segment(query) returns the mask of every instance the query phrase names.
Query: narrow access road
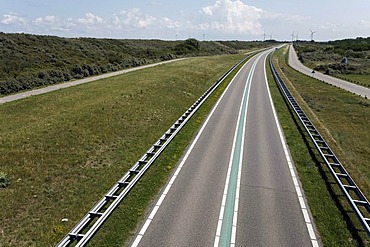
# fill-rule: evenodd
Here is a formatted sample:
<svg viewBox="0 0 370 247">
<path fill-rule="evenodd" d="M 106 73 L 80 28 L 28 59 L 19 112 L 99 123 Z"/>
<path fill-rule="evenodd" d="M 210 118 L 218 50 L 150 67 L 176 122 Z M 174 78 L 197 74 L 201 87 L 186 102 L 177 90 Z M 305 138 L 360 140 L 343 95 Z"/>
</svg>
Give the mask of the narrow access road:
<svg viewBox="0 0 370 247">
<path fill-rule="evenodd" d="M 49 86 L 28 91 L 22 92 L 7 96 L 0 97 L 0 104 L 1 104 L 13 101 L 32 96 L 46 93 L 61 89 L 86 83 L 106 78 L 123 74 L 139 70 L 156 66 L 177 61 L 182 60 L 187 58 L 182 58 L 178 59 L 175 59 L 152 64 L 145 65 L 137 67 L 122 70 L 114 72 L 103 74 L 82 79 L 67 82 L 53 85 Z"/>
<path fill-rule="evenodd" d="M 191 144 L 171 179 L 163 190 L 130 244 L 133 246 L 273 246 L 319 246 L 312 221 L 286 145 L 276 117 L 267 85 L 265 63 L 268 52 L 261 52 L 248 61 L 234 78 L 216 104 Z"/>
<path fill-rule="evenodd" d="M 336 86 L 348 91 L 354 93 L 363 97 L 370 97 L 370 88 L 368 88 L 339 79 L 316 71 L 315 71 L 314 75 L 312 72 L 313 70 L 305 66 L 299 61 L 295 50 L 293 46 L 289 44 L 289 57 L 288 61 L 290 66 L 300 72 L 309 76 L 314 77 L 317 79 Z"/>
</svg>

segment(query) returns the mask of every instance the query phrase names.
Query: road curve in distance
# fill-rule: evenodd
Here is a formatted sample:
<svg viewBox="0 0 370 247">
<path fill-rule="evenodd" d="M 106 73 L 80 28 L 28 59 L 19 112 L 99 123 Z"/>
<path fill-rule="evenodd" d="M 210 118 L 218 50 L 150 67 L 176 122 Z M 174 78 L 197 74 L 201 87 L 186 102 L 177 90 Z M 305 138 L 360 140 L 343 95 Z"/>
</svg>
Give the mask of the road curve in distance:
<svg viewBox="0 0 370 247">
<path fill-rule="evenodd" d="M 324 74 L 319 72 L 315 71 L 314 75 L 311 69 L 303 65 L 299 60 L 293 45 L 289 45 L 289 58 L 288 60 L 291 67 L 302 73 L 312 77 L 313 76 L 317 79 L 336 86 L 348 91 L 354 93 L 363 97 L 370 97 L 370 88 L 368 88 L 358 85 L 333 77 Z"/>
<path fill-rule="evenodd" d="M 265 65 L 266 58 L 269 52 L 261 52 L 249 60 L 236 75 L 210 113 L 175 171 L 173 176 L 165 187 L 132 240 L 131 246 L 273 246 L 319 246 L 309 211 L 304 199 L 304 195 L 299 183 L 273 107 L 267 84 Z"/>
</svg>

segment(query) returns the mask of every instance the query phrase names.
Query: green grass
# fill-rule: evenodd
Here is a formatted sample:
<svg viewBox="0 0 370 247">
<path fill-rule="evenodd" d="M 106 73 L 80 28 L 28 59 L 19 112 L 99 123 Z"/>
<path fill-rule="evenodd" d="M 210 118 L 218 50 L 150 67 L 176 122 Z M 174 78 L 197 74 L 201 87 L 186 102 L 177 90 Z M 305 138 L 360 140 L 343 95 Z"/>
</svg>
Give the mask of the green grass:
<svg viewBox="0 0 370 247">
<path fill-rule="evenodd" d="M 3 246 L 51 246 L 56 244 L 77 222 L 135 162 L 220 75 L 244 56 L 232 55 L 201 58 L 185 60 L 111 78 L 5 104 L 0 105 L 0 161 L 1 171 L 7 174 L 12 184 L 5 189 L 0 189 L 0 218 L 2 219 L 0 227 L 0 241 Z M 133 193 L 133 200 L 138 199 L 140 207 L 131 208 L 136 214 L 128 214 L 133 217 L 125 220 L 132 223 L 127 233 L 131 233 L 145 210 L 145 203 L 139 200 L 150 201 L 163 183 L 173 167 L 166 160 L 173 161 L 178 160 L 183 149 L 164 158 L 164 166 L 155 166 L 159 173 L 149 171 L 142 183 L 149 182 L 149 186 L 139 187 L 140 195 Z M 181 145 L 187 145 L 188 141 L 177 140 L 171 148 L 176 150 Z M 194 134 L 197 127 L 193 127 L 188 137 Z M 121 228 L 131 224 L 121 222 Z M 69 222 L 61 222 L 62 218 L 67 218 Z M 124 203 L 120 208 L 131 207 Z M 202 117 L 194 121 L 202 122 Z"/>
<path fill-rule="evenodd" d="M 284 74 L 283 78 L 301 106 L 309 116 L 351 175 L 365 194 L 369 197 L 370 171 L 369 167 L 370 153 L 370 137 L 367 129 L 370 118 L 370 102 L 359 97 L 305 76 L 288 67 L 286 63 L 286 56 L 281 49 L 275 56 L 274 64 L 278 68 L 284 68 Z M 276 87 L 275 83 L 270 78 L 270 86 L 281 124 L 284 130 L 290 150 L 296 166 L 317 227 L 324 246 L 360 246 L 369 244 L 367 236 L 361 229 L 357 220 L 350 211 L 348 204 L 345 202 L 327 169 L 314 149 L 307 136 L 300 125 L 296 123 L 297 119 L 293 118 Z"/>
<path fill-rule="evenodd" d="M 339 77 L 349 81 L 363 86 L 370 87 L 370 74 L 366 75 L 356 74 L 342 74 L 344 75 L 337 76 Z"/>
</svg>

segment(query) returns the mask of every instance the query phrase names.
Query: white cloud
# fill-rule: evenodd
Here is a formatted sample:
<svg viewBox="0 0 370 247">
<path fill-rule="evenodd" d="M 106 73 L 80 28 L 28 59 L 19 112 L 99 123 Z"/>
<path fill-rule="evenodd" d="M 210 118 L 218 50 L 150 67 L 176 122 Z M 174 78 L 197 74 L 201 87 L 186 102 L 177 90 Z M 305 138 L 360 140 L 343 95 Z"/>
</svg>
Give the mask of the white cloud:
<svg viewBox="0 0 370 247">
<path fill-rule="evenodd" d="M 180 30 L 184 30 L 184 25 L 180 22 L 167 17 L 156 17 L 143 12 L 137 8 L 123 11 L 114 14 L 108 26 L 110 30 L 112 36 L 122 37 L 123 34 L 127 38 L 164 38 L 168 37 L 169 32 L 173 35 L 174 30 L 178 31 Z"/>
<path fill-rule="evenodd" d="M 208 16 L 212 16 L 213 15 L 212 6 L 207 6 L 209 7 L 205 7 L 202 9 L 204 14 Z"/>
<path fill-rule="evenodd" d="M 253 6 L 248 5 L 239 0 L 234 1 L 230 0 L 217 0 L 214 5 L 203 7 L 201 12 L 202 18 L 201 16 L 202 21 L 196 24 L 200 29 L 205 30 L 207 29 L 210 30 L 218 31 L 229 34 L 250 34 L 255 35 L 259 34 L 263 32 L 262 25 L 260 21 L 264 12 L 264 11 Z"/>
<path fill-rule="evenodd" d="M 27 19 L 19 15 L 12 13 L 5 15 L 1 23 L 11 26 L 18 25 L 23 25 L 27 32 L 73 36 L 86 33 L 86 27 L 90 30 L 90 34 L 96 35 L 119 36 L 125 35 L 134 39 L 135 35 L 142 38 L 153 38 L 171 36 L 175 33 L 184 33 L 186 36 L 195 35 L 204 31 L 211 31 L 229 36 L 231 34 L 250 34 L 254 35 L 262 33 L 262 26 L 260 21 L 263 10 L 245 4 L 239 0 L 217 0 L 214 5 L 207 6 L 203 8 L 191 19 L 185 20 L 185 14 L 181 17 L 182 21 L 163 16 L 153 16 L 137 8 L 126 10 L 113 14 L 110 19 L 105 19 L 91 12 L 86 13 L 83 17 L 77 18 L 64 18 L 52 15 L 41 17 L 35 17 L 33 20 Z"/>
<path fill-rule="evenodd" d="M 214 3 L 199 9 L 199 11 L 191 14 L 180 11 L 177 16 L 171 18 L 165 14 L 161 16 L 148 14 L 141 9 L 135 8 L 113 13 L 109 16 L 100 16 L 93 13 L 89 12 L 80 17 L 66 18 L 52 15 L 42 16 L 38 16 L 31 19 L 16 13 L 5 14 L 0 22 L 4 30 L 13 30 L 21 28 L 26 32 L 67 36 L 82 36 L 89 35 L 103 37 L 134 38 L 165 38 L 174 37 L 176 33 L 182 36 L 178 38 L 194 37 L 200 39 L 206 33 L 207 37 L 232 39 L 237 38 L 260 38 L 264 31 L 269 33 L 273 32 L 277 35 L 284 32 L 289 24 L 289 29 L 296 30 L 295 25 L 304 21 L 306 17 L 277 13 L 272 13 L 244 3 L 243 0 L 214 0 Z M 159 4 L 154 0 L 148 0 L 148 4 Z"/>
<path fill-rule="evenodd" d="M 38 26 L 47 25 L 51 25 L 56 23 L 57 22 L 57 18 L 54 16 L 47 16 L 43 17 L 39 17 L 37 18 L 32 22 Z"/>
<path fill-rule="evenodd" d="M 18 14 L 14 13 L 11 13 L 3 15 L 4 19 L 0 22 L 7 25 L 23 25 L 27 24 L 27 20 L 24 18 L 19 16 Z"/>
<path fill-rule="evenodd" d="M 66 32 L 70 30 L 77 25 L 75 21 L 72 18 L 62 19 L 58 17 L 54 16 L 46 16 L 44 17 L 39 17 L 33 20 L 32 23 L 34 24 L 31 31 L 36 30 L 42 33 L 47 33 L 51 31 L 64 32 Z"/>
<path fill-rule="evenodd" d="M 148 3 L 148 5 L 153 6 L 159 6 L 160 4 L 160 3 L 156 1 L 152 1 Z"/>
<path fill-rule="evenodd" d="M 359 27 L 362 29 L 370 29 L 370 21 L 362 20 L 361 19 Z"/>
<path fill-rule="evenodd" d="M 91 25 L 102 24 L 104 23 L 104 19 L 98 16 L 91 13 L 86 13 L 85 16 L 85 18 L 81 18 L 77 20 L 78 23 L 87 25 Z"/>
<path fill-rule="evenodd" d="M 114 14 L 114 19 L 113 23 L 118 26 L 124 25 L 125 27 L 136 28 L 146 28 L 152 26 L 154 26 L 154 24 L 157 20 L 158 19 L 150 15 L 144 13 L 140 11 L 140 9 L 135 8 L 127 11 L 122 11 L 118 14 Z"/>
<path fill-rule="evenodd" d="M 165 17 L 164 17 L 160 19 L 160 22 L 159 20 L 161 26 L 165 28 L 172 29 L 181 29 L 182 27 L 181 23 L 177 21 L 175 21 L 169 18 Z"/>
<path fill-rule="evenodd" d="M 262 15 L 262 18 L 265 20 L 279 21 L 286 22 L 296 22 L 294 23 L 301 22 L 305 22 L 311 19 L 311 17 L 296 15 L 287 14 L 279 13 L 273 13 L 265 11 L 264 11 Z"/>
<path fill-rule="evenodd" d="M 318 28 L 329 31 L 331 31 L 335 32 L 340 30 L 342 28 L 340 24 L 328 22 L 327 22 L 323 24 Z"/>
</svg>

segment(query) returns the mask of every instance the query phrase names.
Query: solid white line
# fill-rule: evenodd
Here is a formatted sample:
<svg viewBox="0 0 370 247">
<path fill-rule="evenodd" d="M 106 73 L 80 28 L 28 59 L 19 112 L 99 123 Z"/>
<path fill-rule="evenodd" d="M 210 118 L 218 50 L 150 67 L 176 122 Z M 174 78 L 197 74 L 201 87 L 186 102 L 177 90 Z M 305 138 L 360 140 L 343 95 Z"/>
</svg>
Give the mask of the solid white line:
<svg viewBox="0 0 370 247">
<path fill-rule="evenodd" d="M 140 242 L 143 236 L 144 235 L 138 235 L 132 245 L 133 246 L 138 246 L 138 245 Z"/>
<path fill-rule="evenodd" d="M 301 190 L 299 186 L 295 186 L 295 187 L 298 197 L 303 197 L 301 191 Z"/>
<path fill-rule="evenodd" d="M 317 246 L 318 246 L 317 238 L 312 226 L 311 220 L 309 216 L 307 208 L 302 194 L 300 186 L 298 183 L 297 177 L 294 168 L 293 168 L 291 159 L 288 147 L 285 140 L 282 129 L 279 122 L 273 102 L 269 88 L 266 71 L 266 58 L 264 61 L 264 68 L 265 80 L 269 97 L 275 121 L 286 158 L 287 161 L 290 169 L 292 178 L 294 185 L 300 204 L 302 213 L 304 217 L 307 229 L 308 230 L 311 241 L 312 246 L 316 247 Z"/>
<path fill-rule="evenodd" d="M 156 205 L 153 209 L 149 217 L 147 218 L 151 220 L 152 220 L 156 214 L 159 208 L 159 205 Z"/>
<path fill-rule="evenodd" d="M 164 194 L 162 194 L 156 205 L 159 206 L 161 205 L 166 195 Z"/>
<path fill-rule="evenodd" d="M 149 226 L 151 222 L 151 220 L 147 220 L 141 230 L 139 234 L 139 235 L 143 235 Z"/>
<path fill-rule="evenodd" d="M 147 219 L 139 233 L 131 246 L 133 247 L 137 247 L 139 244 L 146 231 L 159 208 L 165 197 L 167 193 L 170 189 L 176 178 L 193 149 L 204 130 L 208 123 L 210 119 L 213 115 L 218 106 L 226 93 L 234 81 L 235 78 L 239 73 L 242 69 L 241 68 L 233 78 L 220 97 L 205 121 L 197 135 L 193 141 L 187 152 L 181 161 L 181 162 L 175 173 L 168 184 L 167 185 L 165 189 L 166 194 L 162 193 L 162 194 L 156 205 L 158 208 L 154 207 L 150 215 L 151 218 L 147 218 Z M 242 68 L 244 68 L 248 62 L 244 64 Z"/>
</svg>

